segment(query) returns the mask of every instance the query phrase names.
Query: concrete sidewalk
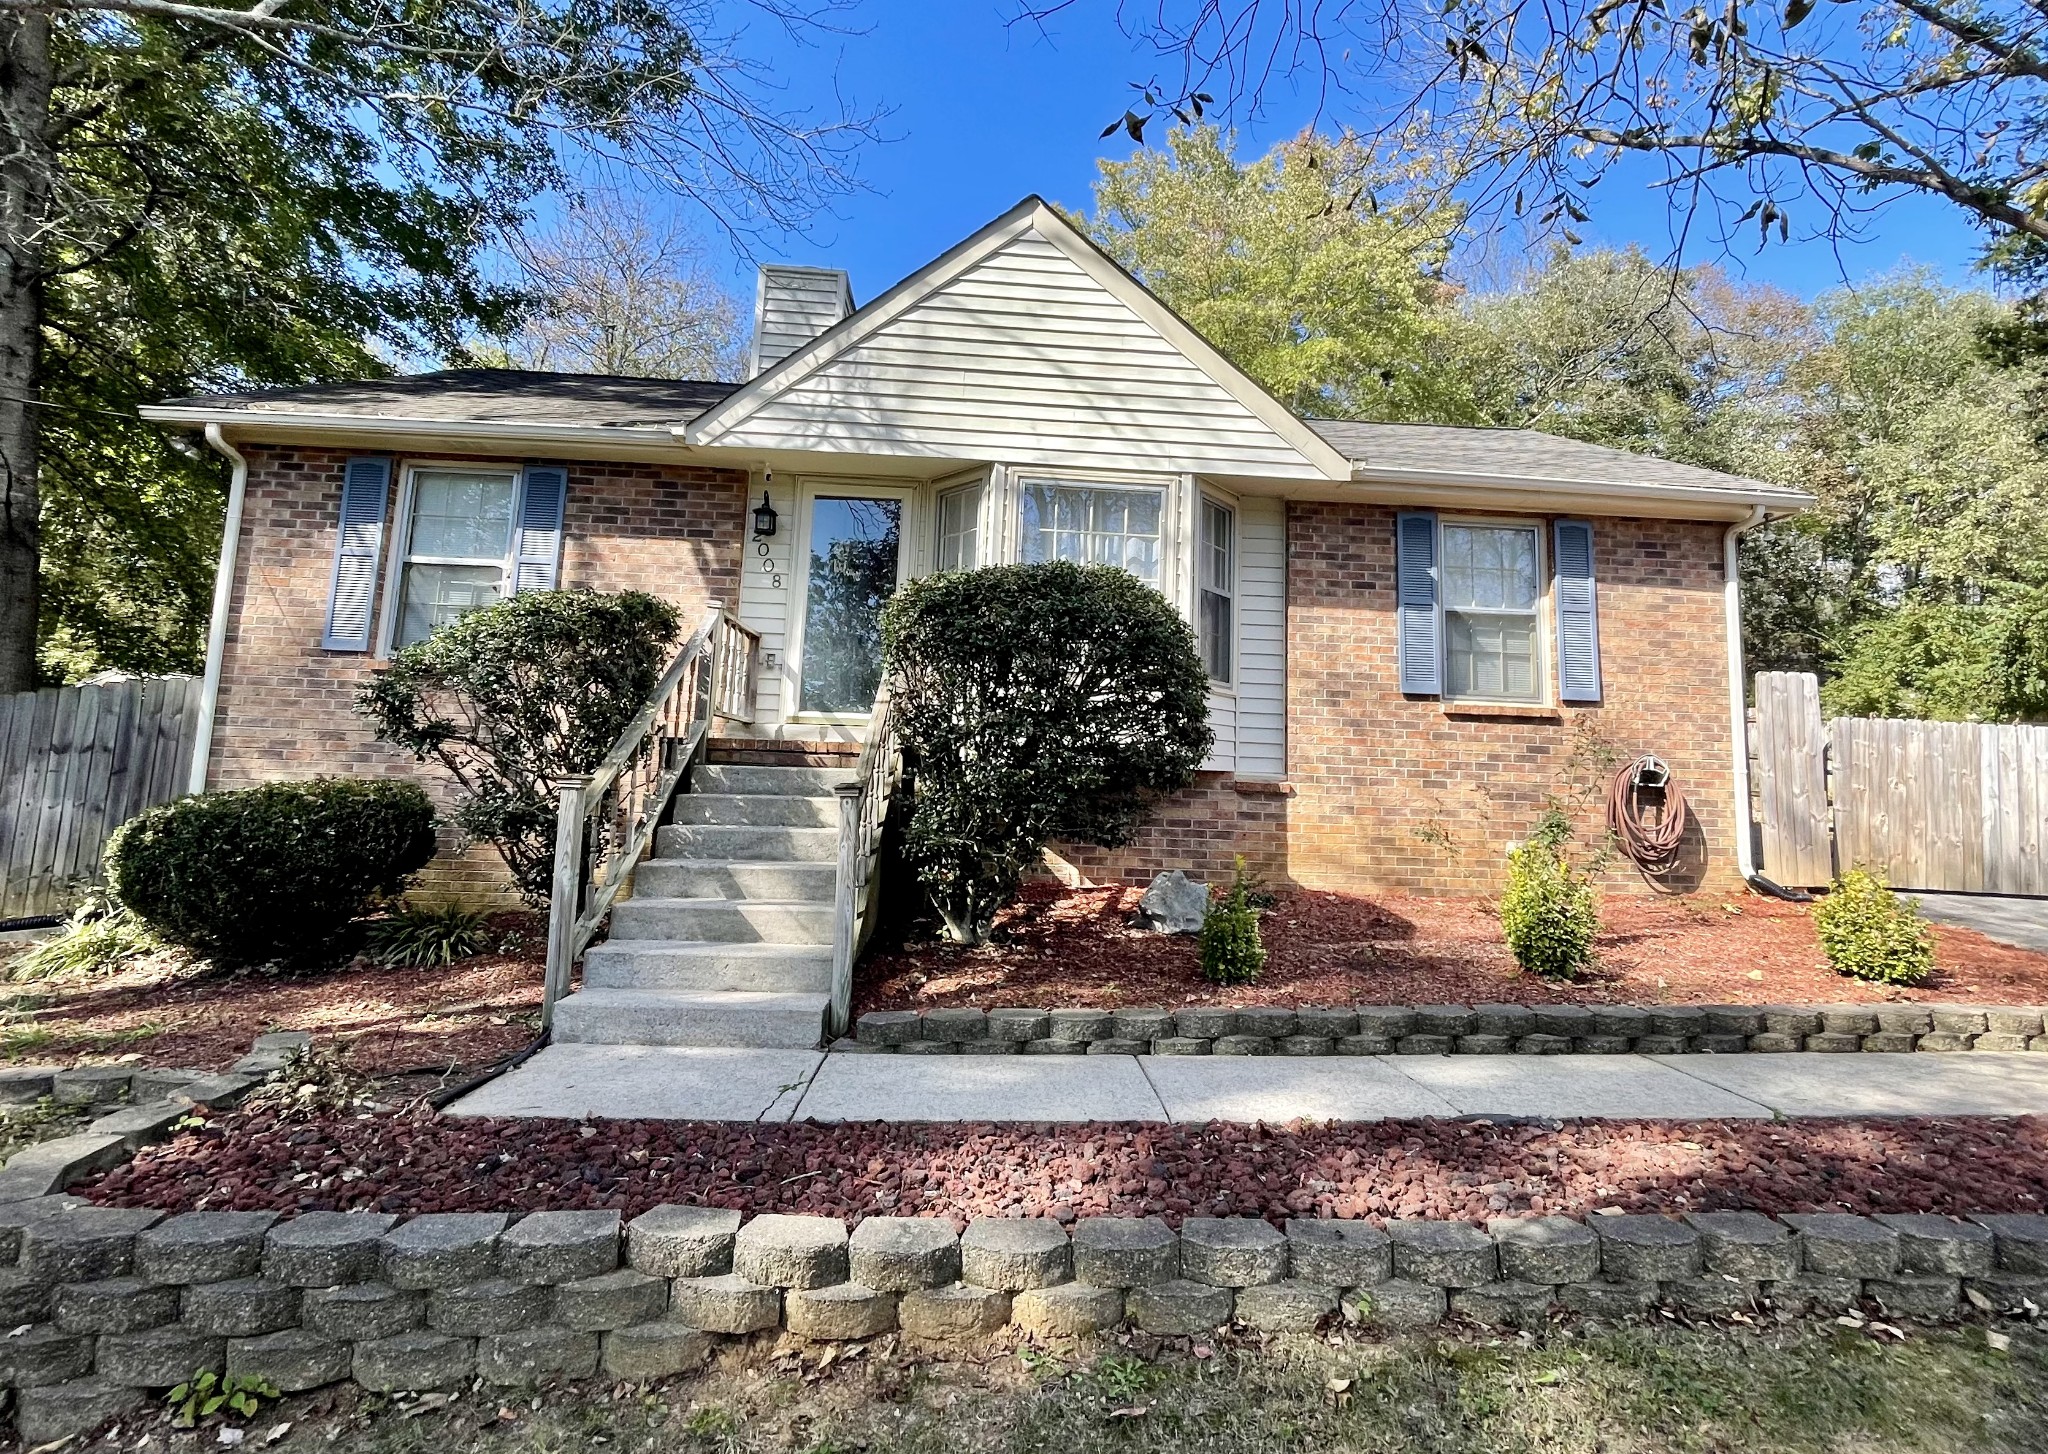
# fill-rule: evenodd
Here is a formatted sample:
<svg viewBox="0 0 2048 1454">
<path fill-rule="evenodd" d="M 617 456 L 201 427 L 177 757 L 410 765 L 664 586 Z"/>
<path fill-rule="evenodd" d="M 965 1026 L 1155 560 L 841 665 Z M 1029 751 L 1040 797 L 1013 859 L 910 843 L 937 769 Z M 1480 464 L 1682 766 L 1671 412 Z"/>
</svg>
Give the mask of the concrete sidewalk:
<svg viewBox="0 0 2048 1454">
<path fill-rule="evenodd" d="M 2033 1054 L 1748 1054 L 1736 1056 L 1062 1057 L 868 1056 L 799 1051 L 556 1045 L 448 1108 L 456 1115 L 792 1121 L 1232 1121 L 1351 1120 L 1466 1115 L 1696 1119 L 1855 1115 L 2003 1115 L 2048 1113 L 2048 1056 Z"/>
</svg>

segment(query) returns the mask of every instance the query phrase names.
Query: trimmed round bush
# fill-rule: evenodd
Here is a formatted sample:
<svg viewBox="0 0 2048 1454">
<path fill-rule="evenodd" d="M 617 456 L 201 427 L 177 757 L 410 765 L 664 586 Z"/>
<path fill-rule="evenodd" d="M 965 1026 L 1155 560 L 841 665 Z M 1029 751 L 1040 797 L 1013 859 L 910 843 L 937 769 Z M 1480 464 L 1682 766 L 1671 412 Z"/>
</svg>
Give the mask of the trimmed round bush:
<svg viewBox="0 0 2048 1454">
<path fill-rule="evenodd" d="M 381 898 L 398 894 L 434 854 L 434 810 L 425 792 L 412 783 L 323 778 L 185 797 L 143 812 L 116 832 L 104 856 L 110 885 L 119 900 L 162 939 L 231 962 L 318 959 L 340 929 Z"/>
<path fill-rule="evenodd" d="M 1928 978 L 1934 969 L 1934 945 L 1930 928 L 1918 915 L 1918 901 L 1897 895 L 1878 874 L 1857 866 L 1835 881 L 1813 913 L 1818 938 L 1835 972 L 1872 982 L 1917 986 Z"/>
</svg>

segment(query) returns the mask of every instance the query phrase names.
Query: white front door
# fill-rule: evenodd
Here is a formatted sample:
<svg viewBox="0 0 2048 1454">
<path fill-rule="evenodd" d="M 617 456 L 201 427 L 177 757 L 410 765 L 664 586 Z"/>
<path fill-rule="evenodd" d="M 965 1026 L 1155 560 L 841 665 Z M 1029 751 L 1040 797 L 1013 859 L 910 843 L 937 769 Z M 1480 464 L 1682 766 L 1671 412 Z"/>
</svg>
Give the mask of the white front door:
<svg viewBox="0 0 2048 1454">
<path fill-rule="evenodd" d="M 797 714 L 807 717 L 859 717 L 868 714 L 881 678 L 881 611 L 904 577 L 908 562 L 905 538 L 911 492 L 903 488 L 817 482 L 806 484 L 802 492 L 802 543 L 799 556 L 797 615 Z"/>
</svg>

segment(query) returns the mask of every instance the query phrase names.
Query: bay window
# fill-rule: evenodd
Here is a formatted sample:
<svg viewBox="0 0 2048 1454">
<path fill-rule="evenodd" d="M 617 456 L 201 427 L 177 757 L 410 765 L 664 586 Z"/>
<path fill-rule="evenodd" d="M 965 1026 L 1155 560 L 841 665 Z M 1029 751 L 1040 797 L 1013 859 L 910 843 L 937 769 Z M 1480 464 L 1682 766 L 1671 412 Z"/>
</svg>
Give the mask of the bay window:
<svg viewBox="0 0 2048 1454">
<path fill-rule="evenodd" d="M 1161 544 L 1165 491 L 1159 488 L 1027 479 L 1020 484 L 1020 558 L 1028 564 L 1062 559 L 1079 564 L 1104 564 L 1121 567 L 1154 587 L 1161 586 Z"/>
</svg>

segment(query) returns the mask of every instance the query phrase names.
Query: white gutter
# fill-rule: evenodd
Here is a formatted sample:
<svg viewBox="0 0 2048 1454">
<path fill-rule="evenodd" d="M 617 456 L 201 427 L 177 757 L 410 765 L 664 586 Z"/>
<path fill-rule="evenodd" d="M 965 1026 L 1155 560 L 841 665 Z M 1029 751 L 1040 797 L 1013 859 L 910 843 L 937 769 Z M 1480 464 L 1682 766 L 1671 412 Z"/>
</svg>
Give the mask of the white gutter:
<svg viewBox="0 0 2048 1454">
<path fill-rule="evenodd" d="M 1724 605 L 1729 691 L 1735 814 L 1734 819 L 1738 870 L 1746 884 L 1759 878 L 1753 845 L 1745 673 L 1742 637 L 1739 561 L 1740 536 L 1767 518 L 1766 506 L 1758 504 L 1743 521 L 1730 524 L 1724 533 Z"/>
<path fill-rule="evenodd" d="M 247 480 L 247 459 L 227 441 L 220 423 L 208 423 L 204 431 L 207 444 L 230 461 L 232 470 L 216 577 L 188 787 L 190 793 L 205 792 L 221 674 Z"/>
<path fill-rule="evenodd" d="M 1704 505 L 1757 505 L 1783 511 L 1806 509 L 1815 503 L 1815 497 L 1804 492 L 1773 488 L 1760 482 L 1741 481 L 1749 488 L 1645 482 L 1598 481 L 1579 478 L 1497 474 L 1489 472 L 1380 467 L 1359 464 L 1353 469 L 1352 483 L 1453 490 L 1488 489 L 1555 496 L 1562 491 L 1622 503 L 1632 500 L 1652 500 Z"/>
<path fill-rule="evenodd" d="M 451 438 L 569 444 L 614 443 L 622 442 L 676 448 L 680 443 L 667 427 L 619 425 L 578 426 L 498 420 L 448 420 L 387 416 L 365 416 L 274 410 L 182 408 L 149 405 L 137 411 L 146 419 L 164 423 L 207 426 L 209 433 L 216 425 L 263 429 L 344 431 L 357 434 L 435 435 Z"/>
</svg>

